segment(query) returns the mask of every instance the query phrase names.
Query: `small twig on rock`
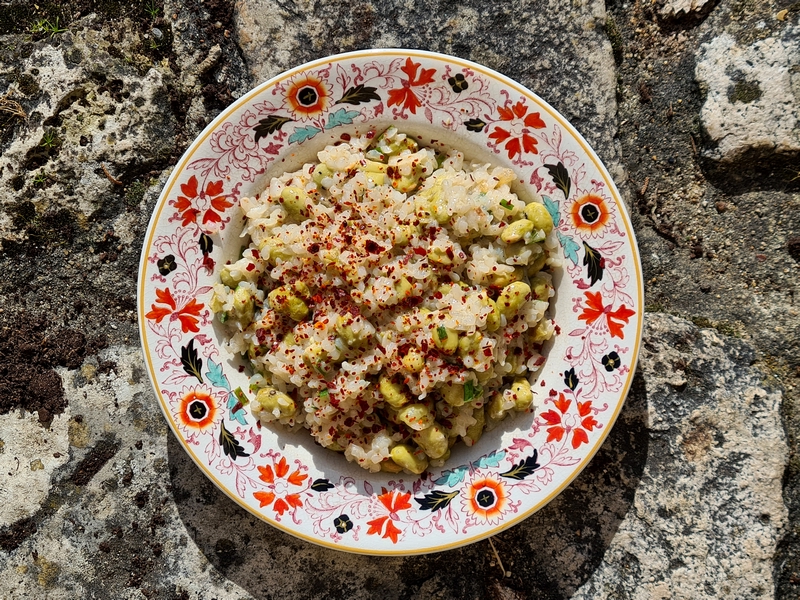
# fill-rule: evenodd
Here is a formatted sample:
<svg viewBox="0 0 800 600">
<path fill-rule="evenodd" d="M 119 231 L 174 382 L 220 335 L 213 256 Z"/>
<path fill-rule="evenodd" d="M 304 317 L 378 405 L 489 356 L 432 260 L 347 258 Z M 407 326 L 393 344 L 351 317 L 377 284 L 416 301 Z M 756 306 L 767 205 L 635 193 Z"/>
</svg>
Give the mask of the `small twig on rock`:
<svg viewBox="0 0 800 600">
<path fill-rule="evenodd" d="M 640 196 L 645 196 L 646 191 L 647 191 L 650 179 L 648 175 L 645 179 L 644 183 L 640 191 Z"/>
<path fill-rule="evenodd" d="M 694 156 L 698 154 L 697 149 L 694 138 L 692 135 L 689 135 Z"/>
<path fill-rule="evenodd" d="M 104 163 L 101 163 L 101 167 L 103 171 L 106 176 L 113 184 L 118 185 L 124 185 L 122 181 L 119 180 L 114 178 L 105 167 Z"/>
<path fill-rule="evenodd" d="M 508 577 L 512 574 L 505 570 L 502 561 L 496 548 L 491 537 L 487 539 L 493 551 L 495 557 L 501 570 L 503 573 L 504 577 Z"/>
<path fill-rule="evenodd" d="M 21 118 L 26 120 L 27 115 L 19 102 L 10 99 L 7 94 L 0 98 L 0 112 L 4 112 Z"/>
</svg>

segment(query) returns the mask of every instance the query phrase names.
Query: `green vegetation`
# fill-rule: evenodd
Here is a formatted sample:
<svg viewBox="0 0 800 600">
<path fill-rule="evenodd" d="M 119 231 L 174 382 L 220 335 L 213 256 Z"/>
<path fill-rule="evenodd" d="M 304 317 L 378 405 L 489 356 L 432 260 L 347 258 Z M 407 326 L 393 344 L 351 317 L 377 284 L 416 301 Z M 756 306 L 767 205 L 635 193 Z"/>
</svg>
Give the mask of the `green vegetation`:
<svg viewBox="0 0 800 600">
<path fill-rule="evenodd" d="M 60 142 L 56 135 L 55 131 L 49 130 L 44 134 L 39 146 L 44 148 L 48 151 L 58 146 Z"/>
<path fill-rule="evenodd" d="M 155 20 L 159 16 L 160 8 L 156 5 L 155 0 L 148 0 L 144 7 L 146 13 L 150 18 Z"/>
<path fill-rule="evenodd" d="M 51 37 L 58 33 L 62 33 L 66 31 L 66 28 L 61 28 L 59 25 L 59 19 L 57 16 L 53 22 L 46 18 L 39 19 L 32 24 L 30 28 L 30 33 L 35 35 L 40 34 L 48 35 Z"/>
</svg>

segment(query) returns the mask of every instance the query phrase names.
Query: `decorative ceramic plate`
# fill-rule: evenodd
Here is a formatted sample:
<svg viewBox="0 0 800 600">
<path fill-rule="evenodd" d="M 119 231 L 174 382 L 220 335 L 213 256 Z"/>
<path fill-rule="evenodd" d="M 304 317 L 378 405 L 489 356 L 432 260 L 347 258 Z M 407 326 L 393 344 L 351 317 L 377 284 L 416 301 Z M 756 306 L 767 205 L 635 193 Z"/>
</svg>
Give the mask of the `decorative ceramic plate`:
<svg viewBox="0 0 800 600">
<path fill-rule="evenodd" d="M 140 266 L 138 311 L 144 356 L 162 409 L 179 441 L 203 472 L 239 505 L 283 531 L 331 548 L 367 554 L 411 554 L 444 550 L 480 540 L 521 521 L 553 499 L 585 467 L 609 433 L 630 387 L 639 349 L 643 318 L 642 272 L 630 220 L 610 176 L 588 144 L 561 115 L 532 92 L 490 69 L 454 57 L 409 50 L 370 50 L 329 57 L 298 67 L 265 83 L 231 105 L 194 142 L 177 165 L 155 209 L 144 244 Z M 558 332 L 543 350 L 547 357 L 535 383 L 535 410 L 504 421 L 471 447 L 454 447 L 446 466 L 414 476 L 367 472 L 338 454 L 314 444 L 309 434 L 259 426 L 246 406 L 250 395 L 246 365 L 223 349 L 224 333 L 209 308 L 212 287 L 226 261 L 236 260 L 243 244 L 239 198 L 261 192 L 271 176 L 298 169 L 328 144 L 392 124 L 421 140 L 460 149 L 470 159 L 513 168 L 518 176 L 516 192 L 537 191 L 553 218 L 563 258 L 550 311 Z"/>
</svg>

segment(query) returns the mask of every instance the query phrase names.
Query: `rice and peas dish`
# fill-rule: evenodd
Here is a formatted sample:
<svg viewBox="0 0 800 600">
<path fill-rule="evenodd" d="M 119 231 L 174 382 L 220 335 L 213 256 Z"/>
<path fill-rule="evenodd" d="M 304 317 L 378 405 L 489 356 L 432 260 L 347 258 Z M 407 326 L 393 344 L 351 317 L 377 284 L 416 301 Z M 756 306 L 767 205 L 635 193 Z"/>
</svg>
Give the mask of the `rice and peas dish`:
<svg viewBox="0 0 800 600">
<path fill-rule="evenodd" d="M 328 147 L 317 154 L 319 162 L 273 179 L 260 196 L 241 200 L 250 243 L 237 262 L 223 266 L 210 306 L 229 333 L 228 349 L 246 355 L 253 369 L 251 410 L 263 425 L 276 422 L 293 430 L 307 428 L 317 442 L 371 471 L 420 473 L 447 460 L 452 446 L 459 440 L 470 446 L 509 414 L 532 410 L 534 374 L 544 361 L 541 345 L 553 335 L 555 325 L 546 315 L 553 288 L 550 271 L 560 266 L 552 219 L 538 198 L 527 204 L 509 189 L 516 175 L 508 168 L 466 164 L 460 151 L 435 152 L 391 127 L 380 135 L 367 135 Z"/>
</svg>

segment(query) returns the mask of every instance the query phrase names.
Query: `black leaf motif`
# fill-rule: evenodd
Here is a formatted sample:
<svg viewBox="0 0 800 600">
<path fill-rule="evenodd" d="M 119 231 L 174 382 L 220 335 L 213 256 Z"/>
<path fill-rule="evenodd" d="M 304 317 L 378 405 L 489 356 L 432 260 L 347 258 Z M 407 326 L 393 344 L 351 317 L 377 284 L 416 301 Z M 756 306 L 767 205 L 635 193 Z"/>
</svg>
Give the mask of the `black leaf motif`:
<svg viewBox="0 0 800 600">
<path fill-rule="evenodd" d="M 558 164 L 554 165 L 545 164 L 545 166 L 557 187 L 564 193 L 565 199 L 569 198 L 571 186 L 571 182 L 569 174 L 563 163 L 559 162 Z"/>
<path fill-rule="evenodd" d="M 587 267 L 587 273 L 590 280 L 590 286 L 592 286 L 598 281 L 602 280 L 604 270 L 605 262 L 601 254 L 595 249 L 590 246 L 585 242 L 583 242 L 585 253 L 583 265 Z"/>
<path fill-rule="evenodd" d="M 539 468 L 541 466 L 537 463 L 538 453 L 534 448 L 533 455 L 517 464 L 508 471 L 500 474 L 503 477 L 512 479 L 521 480 L 527 477 L 533 473 L 535 469 Z"/>
<path fill-rule="evenodd" d="M 250 453 L 246 453 L 237 439 L 225 428 L 224 423 L 221 423 L 221 429 L 219 439 L 220 444 L 222 447 L 224 454 L 230 457 L 235 461 L 237 457 L 248 457 Z"/>
<path fill-rule="evenodd" d="M 213 249 L 213 241 L 211 237 L 202 232 L 198 241 L 201 251 L 205 255 L 209 254 Z"/>
<path fill-rule="evenodd" d="M 194 345 L 194 339 L 191 339 L 186 347 L 181 347 L 181 361 L 184 371 L 188 374 L 197 378 L 200 383 L 203 383 L 201 372 L 203 361 L 199 357 Z"/>
<path fill-rule="evenodd" d="M 316 480 L 311 484 L 311 489 L 317 492 L 324 492 L 331 489 L 335 487 L 329 480 L 322 478 Z"/>
<path fill-rule="evenodd" d="M 277 115 L 272 115 L 260 120 L 258 125 L 253 128 L 255 135 L 254 140 L 257 144 L 260 139 L 278 131 L 287 123 L 293 121 L 293 119 Z"/>
<path fill-rule="evenodd" d="M 335 104 L 344 103 L 355 105 L 372 101 L 380 101 L 381 97 L 377 93 L 375 87 L 365 87 L 362 83 L 346 91 L 342 98 L 335 102 L 337 103 Z"/>
<path fill-rule="evenodd" d="M 481 119 L 473 118 L 463 123 L 468 131 L 475 132 L 481 132 L 487 124 Z"/>
<path fill-rule="evenodd" d="M 422 510 L 429 510 L 433 512 L 440 510 L 448 506 L 451 501 L 458 495 L 458 491 L 447 493 L 440 491 L 435 491 L 426 495 L 422 498 L 413 498 L 420 506 Z"/>
<path fill-rule="evenodd" d="M 577 376 L 574 367 L 564 372 L 564 383 L 568 386 L 570 390 L 574 391 L 577 387 L 579 383 L 579 380 Z"/>
</svg>

